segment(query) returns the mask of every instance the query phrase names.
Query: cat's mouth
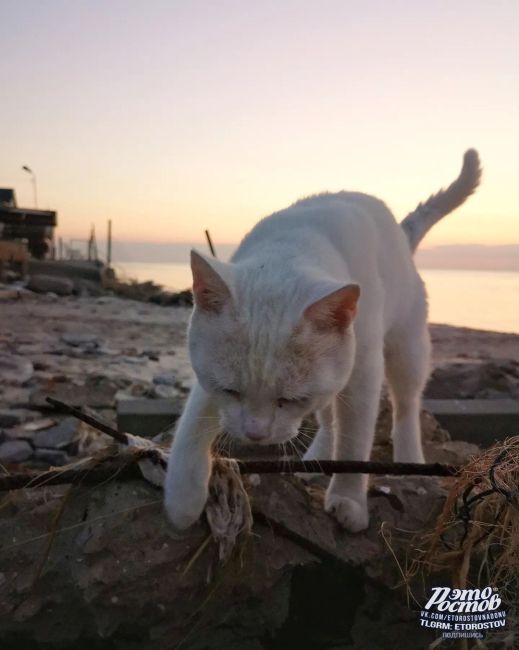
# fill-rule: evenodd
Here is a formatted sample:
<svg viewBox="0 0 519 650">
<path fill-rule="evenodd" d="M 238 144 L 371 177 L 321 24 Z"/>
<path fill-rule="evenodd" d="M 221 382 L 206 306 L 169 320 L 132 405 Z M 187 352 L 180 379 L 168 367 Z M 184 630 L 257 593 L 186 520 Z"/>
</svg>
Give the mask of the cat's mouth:
<svg viewBox="0 0 519 650">
<path fill-rule="evenodd" d="M 247 436 L 246 432 L 234 437 L 241 446 L 266 447 L 275 447 L 283 444 L 293 439 L 299 434 L 297 430 L 292 433 L 288 433 L 281 435 L 273 435 L 269 433 L 261 436 Z"/>
</svg>

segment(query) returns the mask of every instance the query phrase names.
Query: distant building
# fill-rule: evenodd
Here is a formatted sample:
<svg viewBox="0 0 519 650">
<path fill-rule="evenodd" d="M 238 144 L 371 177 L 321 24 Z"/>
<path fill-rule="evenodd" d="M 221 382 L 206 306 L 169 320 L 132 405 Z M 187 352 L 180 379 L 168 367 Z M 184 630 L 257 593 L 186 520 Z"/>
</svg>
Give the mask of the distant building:
<svg viewBox="0 0 519 650">
<path fill-rule="evenodd" d="M 56 211 L 50 211 L 22 208 L 18 209 L 14 189 L 0 189 L 0 240 L 21 240 L 26 241 L 29 252 L 34 258 L 43 259 L 51 253 L 53 244 L 54 229 L 57 224 L 57 215 Z"/>
</svg>

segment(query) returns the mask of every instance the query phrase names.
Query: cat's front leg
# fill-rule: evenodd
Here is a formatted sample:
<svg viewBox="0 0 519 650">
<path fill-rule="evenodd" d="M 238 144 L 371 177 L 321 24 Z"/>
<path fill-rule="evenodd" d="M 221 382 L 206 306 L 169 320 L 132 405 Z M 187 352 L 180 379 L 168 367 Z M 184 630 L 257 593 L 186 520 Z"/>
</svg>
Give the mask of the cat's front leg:
<svg viewBox="0 0 519 650">
<path fill-rule="evenodd" d="M 319 428 L 315 435 L 313 440 L 304 455 L 303 460 L 327 460 L 332 458 L 332 453 L 335 422 L 334 405 L 333 403 L 326 406 L 316 413 L 316 418 L 319 425 Z"/>
<path fill-rule="evenodd" d="M 212 467 L 211 446 L 218 432 L 217 421 L 217 410 L 208 394 L 196 383 L 191 392 L 177 427 L 170 455 L 165 485 L 165 508 L 172 523 L 179 530 L 185 529 L 197 521 L 202 513 L 207 500 L 209 482 Z"/>
<path fill-rule="evenodd" d="M 369 460 L 373 441 L 383 377 L 383 352 L 372 350 L 356 360 L 356 364 L 348 385 L 336 398 L 336 420 L 334 447 L 334 460 Z M 369 524 L 369 518 L 367 498 L 368 482 L 368 474 L 335 474 L 332 478 L 325 497 L 325 509 L 334 515 L 341 525 L 352 532 L 356 532 L 366 529 Z"/>
</svg>

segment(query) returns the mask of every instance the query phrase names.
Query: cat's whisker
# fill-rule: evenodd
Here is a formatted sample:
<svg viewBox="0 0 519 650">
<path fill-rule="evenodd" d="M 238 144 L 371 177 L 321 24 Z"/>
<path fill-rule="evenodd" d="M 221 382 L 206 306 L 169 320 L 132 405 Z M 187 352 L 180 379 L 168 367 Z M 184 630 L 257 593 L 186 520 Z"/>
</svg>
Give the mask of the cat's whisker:
<svg viewBox="0 0 519 650">
<path fill-rule="evenodd" d="M 300 449 L 298 447 L 294 439 L 292 439 L 289 441 L 292 449 L 297 460 L 301 460 L 302 458 L 302 453 Z"/>
<path fill-rule="evenodd" d="M 226 457 L 230 457 L 231 455 L 232 438 L 227 432 L 223 431 L 220 435 L 217 440 L 217 449 L 220 456 Z"/>
</svg>

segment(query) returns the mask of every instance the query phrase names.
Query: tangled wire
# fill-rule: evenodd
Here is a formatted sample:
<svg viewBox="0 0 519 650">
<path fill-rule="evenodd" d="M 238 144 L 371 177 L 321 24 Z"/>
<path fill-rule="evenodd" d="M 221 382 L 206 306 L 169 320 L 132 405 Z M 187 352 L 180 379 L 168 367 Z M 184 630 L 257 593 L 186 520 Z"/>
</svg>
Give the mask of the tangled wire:
<svg viewBox="0 0 519 650">
<path fill-rule="evenodd" d="M 519 604 L 519 436 L 515 436 L 497 444 L 477 456 L 462 469 L 452 485 L 434 529 L 414 542 L 417 554 L 408 572 L 408 578 L 419 572 L 430 573 L 448 570 L 454 587 L 465 588 L 470 585 L 489 585 L 498 588 L 503 600 L 509 604 L 508 620 L 512 629 L 519 624 Z M 498 647 L 510 647 L 505 644 Z"/>
</svg>

